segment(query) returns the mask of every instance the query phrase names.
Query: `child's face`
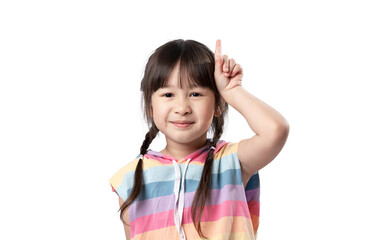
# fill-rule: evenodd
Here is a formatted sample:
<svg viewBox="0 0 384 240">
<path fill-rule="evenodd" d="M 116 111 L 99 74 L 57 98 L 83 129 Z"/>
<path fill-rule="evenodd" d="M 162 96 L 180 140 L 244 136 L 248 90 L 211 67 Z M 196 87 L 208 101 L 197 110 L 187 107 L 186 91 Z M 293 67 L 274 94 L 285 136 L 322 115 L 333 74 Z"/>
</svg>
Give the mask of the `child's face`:
<svg viewBox="0 0 384 240">
<path fill-rule="evenodd" d="M 199 145 L 206 142 L 206 135 L 215 113 L 215 98 L 214 94 L 210 89 L 202 87 L 188 87 L 187 84 L 183 84 L 183 88 L 180 87 L 179 82 L 179 66 L 176 65 L 168 81 L 167 86 L 159 89 L 152 94 L 151 102 L 152 108 L 150 114 L 156 126 L 165 136 L 168 144 L 188 144 Z"/>
</svg>

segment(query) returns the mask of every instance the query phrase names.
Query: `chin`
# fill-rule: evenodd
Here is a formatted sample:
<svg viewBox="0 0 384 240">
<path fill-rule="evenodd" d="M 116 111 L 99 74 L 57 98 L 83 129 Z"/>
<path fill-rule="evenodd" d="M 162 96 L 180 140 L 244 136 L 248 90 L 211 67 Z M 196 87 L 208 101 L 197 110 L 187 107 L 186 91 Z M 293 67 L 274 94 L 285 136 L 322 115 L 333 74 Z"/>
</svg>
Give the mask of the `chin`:
<svg viewBox="0 0 384 240">
<path fill-rule="evenodd" d="M 200 139 L 201 139 L 202 136 L 195 136 L 189 135 L 186 135 L 182 136 L 176 136 L 172 137 L 172 140 L 179 143 L 186 144 L 193 143 L 191 142 L 198 141 Z"/>
</svg>

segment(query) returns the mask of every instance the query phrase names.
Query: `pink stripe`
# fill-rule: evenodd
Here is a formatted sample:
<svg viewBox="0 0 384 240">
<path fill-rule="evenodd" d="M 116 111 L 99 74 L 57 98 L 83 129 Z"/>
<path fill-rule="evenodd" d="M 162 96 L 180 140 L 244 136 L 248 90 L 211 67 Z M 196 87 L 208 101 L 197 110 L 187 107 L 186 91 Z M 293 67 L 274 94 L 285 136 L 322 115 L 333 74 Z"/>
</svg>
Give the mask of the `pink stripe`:
<svg viewBox="0 0 384 240">
<path fill-rule="evenodd" d="M 199 157 L 195 159 L 194 158 L 192 162 L 199 162 L 204 164 L 208 155 L 209 151 L 208 151 L 204 153 L 199 156 Z M 216 145 L 216 147 L 214 151 L 214 155 L 215 154 L 219 151 L 220 151 L 223 146 L 227 144 L 225 141 L 222 141 L 220 144 Z"/>
<path fill-rule="evenodd" d="M 174 212 L 173 210 L 169 210 L 171 211 L 156 214 L 139 218 L 138 219 L 137 217 L 135 221 L 130 222 L 131 226 L 130 233 L 131 238 L 133 238 L 135 234 L 138 234 L 153 230 L 164 228 L 170 226 L 174 226 L 174 217 L 173 219 Z"/>
<path fill-rule="evenodd" d="M 206 206 L 203 212 L 201 221 L 204 222 L 211 221 L 215 221 L 223 217 L 231 216 L 236 217 L 241 216 L 246 218 L 250 218 L 250 216 L 247 203 L 240 201 L 227 201 L 219 205 Z M 171 226 L 174 226 L 174 210 L 169 211 L 160 213 L 142 217 L 138 218 L 130 223 L 131 225 L 131 234 L 138 234 L 153 230 L 159 229 Z M 192 223 L 191 212 L 191 208 L 184 208 L 183 217 L 183 224 Z M 232 214 L 237 213 L 234 215 Z"/>
<path fill-rule="evenodd" d="M 197 162 L 202 163 L 204 164 L 208 155 L 208 152 L 204 152 L 206 153 L 203 153 L 197 157 L 193 159 L 192 160 L 190 164 L 193 163 Z"/>
<path fill-rule="evenodd" d="M 207 148 L 203 148 L 199 150 L 198 150 L 193 153 L 192 153 L 186 157 L 183 161 L 178 161 L 178 163 L 182 163 L 187 161 L 185 159 L 187 159 L 191 158 L 193 160 L 190 162 L 197 162 L 202 163 L 204 164 L 209 152 Z M 162 163 L 163 164 L 172 164 L 172 161 L 171 156 L 166 157 L 166 155 L 158 155 L 156 154 L 160 154 L 154 151 L 149 151 L 148 154 L 145 154 L 145 157 L 149 159 L 153 159 L 158 161 Z M 225 141 L 223 141 L 218 144 L 217 143 L 214 153 L 215 154 L 222 149 L 221 148 L 227 144 Z M 202 151 L 207 151 L 203 154 Z"/>
<path fill-rule="evenodd" d="M 145 156 L 147 159 L 156 160 L 163 164 L 173 165 L 172 164 L 172 160 L 161 158 L 163 157 L 149 154 L 145 154 Z"/>
<path fill-rule="evenodd" d="M 153 155 L 149 153 L 150 154 L 146 154 L 145 156 L 147 159 L 156 160 L 163 164 L 170 165 L 172 165 L 172 159 L 168 159 L 161 156 L 159 156 Z M 206 158 L 208 154 L 208 152 L 201 154 L 198 156 L 192 159 L 191 163 L 194 162 L 205 163 Z M 181 160 L 183 161 L 177 161 L 179 164 L 182 163 L 186 162 L 186 160 Z"/>
<path fill-rule="evenodd" d="M 242 201 L 234 201 L 228 200 L 230 201 L 226 201 L 219 205 L 215 205 L 205 206 L 202 216 L 201 221 L 204 222 L 211 221 L 215 221 L 223 217 L 231 216 L 236 217 L 242 216 L 247 218 L 251 218 L 250 217 L 248 206 L 246 202 Z M 183 215 L 183 224 L 186 223 L 192 223 L 193 221 L 191 215 L 191 208 L 187 208 L 187 210 L 184 210 Z"/>
</svg>

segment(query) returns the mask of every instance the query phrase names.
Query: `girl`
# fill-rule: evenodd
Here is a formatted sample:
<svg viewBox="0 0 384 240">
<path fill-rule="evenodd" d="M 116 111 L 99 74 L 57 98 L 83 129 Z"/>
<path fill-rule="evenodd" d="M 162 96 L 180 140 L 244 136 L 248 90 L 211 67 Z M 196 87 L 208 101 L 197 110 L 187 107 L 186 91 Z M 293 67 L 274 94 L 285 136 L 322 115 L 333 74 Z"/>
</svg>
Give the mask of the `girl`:
<svg viewBox="0 0 384 240">
<path fill-rule="evenodd" d="M 147 63 L 141 85 L 146 118 L 149 125 L 149 131 L 146 135 L 140 150 L 140 155 L 117 172 L 109 181 L 119 197 L 120 209 L 120 217 L 123 221 L 127 239 L 255 239 L 258 227 L 259 207 L 259 182 L 258 171 L 274 159 L 283 147 L 288 136 L 289 128 L 287 121 L 275 110 L 246 91 L 241 85 L 243 74 L 241 66 L 221 53 L 221 40 L 216 41 L 215 55 L 203 44 L 190 40 L 175 40 L 162 45 L 152 54 Z M 220 140 L 223 131 L 224 117 L 228 108 L 228 104 L 241 113 L 254 133 L 254 136 L 236 143 L 230 143 Z M 159 131 L 165 135 L 166 147 L 158 153 L 147 149 Z M 210 130 L 214 136 L 208 138 Z"/>
</svg>

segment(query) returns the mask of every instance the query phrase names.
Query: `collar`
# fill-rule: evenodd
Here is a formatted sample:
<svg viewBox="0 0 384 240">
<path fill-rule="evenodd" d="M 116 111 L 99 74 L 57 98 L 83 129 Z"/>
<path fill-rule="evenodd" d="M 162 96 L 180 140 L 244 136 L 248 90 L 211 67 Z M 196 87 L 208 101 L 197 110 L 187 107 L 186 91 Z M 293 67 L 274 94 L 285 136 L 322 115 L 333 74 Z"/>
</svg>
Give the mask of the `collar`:
<svg viewBox="0 0 384 240">
<path fill-rule="evenodd" d="M 210 148 L 209 144 L 206 145 L 191 153 L 185 157 L 179 160 L 176 158 L 172 156 L 160 153 L 161 152 L 154 151 L 150 149 L 148 150 L 147 151 L 145 155 L 147 158 L 156 159 L 162 162 L 163 163 L 171 163 L 175 161 L 180 164 L 187 162 L 190 158 L 190 161 L 195 161 L 199 160 L 204 163 L 207 155 Z M 222 140 L 219 140 L 215 147 L 214 152 L 215 155 L 225 144 L 226 146 L 226 142 Z"/>
</svg>

